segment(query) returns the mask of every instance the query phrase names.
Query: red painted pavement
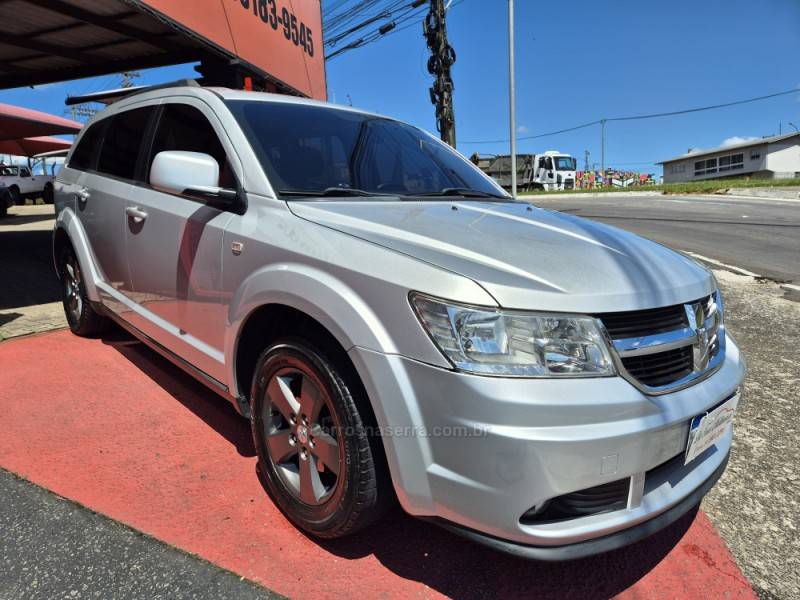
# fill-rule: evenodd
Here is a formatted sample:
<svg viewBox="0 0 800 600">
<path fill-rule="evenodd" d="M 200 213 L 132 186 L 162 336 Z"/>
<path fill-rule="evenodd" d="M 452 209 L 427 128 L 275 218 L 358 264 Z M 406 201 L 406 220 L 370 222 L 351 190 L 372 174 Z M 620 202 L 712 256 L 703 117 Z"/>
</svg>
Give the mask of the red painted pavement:
<svg viewBox="0 0 800 600">
<path fill-rule="evenodd" d="M 248 424 L 225 402 L 148 349 L 118 333 L 103 340 L 82 340 L 66 331 L 0 343 L 0 465 L 52 491 L 289 596 L 301 598 L 359 595 L 390 598 L 453 596 L 468 597 L 602 598 L 618 595 L 630 598 L 756 598 L 725 546 L 703 513 L 685 518 L 652 539 L 600 557 L 562 564 L 539 564 L 519 560 L 476 546 L 395 510 L 385 521 L 350 539 L 321 543 L 308 539 L 289 524 L 268 499 L 259 482 Z"/>
</svg>

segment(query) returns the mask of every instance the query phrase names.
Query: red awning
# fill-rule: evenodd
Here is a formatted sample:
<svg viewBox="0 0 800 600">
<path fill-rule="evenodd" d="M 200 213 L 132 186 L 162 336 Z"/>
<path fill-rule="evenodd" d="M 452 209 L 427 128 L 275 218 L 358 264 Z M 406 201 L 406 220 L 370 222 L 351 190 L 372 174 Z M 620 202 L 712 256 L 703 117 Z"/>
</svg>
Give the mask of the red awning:
<svg viewBox="0 0 800 600">
<path fill-rule="evenodd" d="M 39 154 L 56 151 L 67 151 L 72 146 L 71 142 L 57 138 L 51 137 L 35 137 L 15 140 L 4 140 L 0 141 L 0 154 L 8 154 L 18 156 L 31 157 Z"/>
<path fill-rule="evenodd" d="M 0 103 L 0 140 L 20 140 L 24 138 L 49 135 L 77 133 L 82 127 L 81 123 L 53 115 L 25 108 Z"/>
</svg>

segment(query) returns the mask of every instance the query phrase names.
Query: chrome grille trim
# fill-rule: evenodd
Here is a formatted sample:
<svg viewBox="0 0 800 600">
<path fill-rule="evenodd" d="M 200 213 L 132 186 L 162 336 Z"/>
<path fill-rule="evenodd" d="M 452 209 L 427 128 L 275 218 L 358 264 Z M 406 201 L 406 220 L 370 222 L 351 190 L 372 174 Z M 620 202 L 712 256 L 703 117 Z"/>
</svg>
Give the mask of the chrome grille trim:
<svg viewBox="0 0 800 600">
<path fill-rule="evenodd" d="M 652 354 L 693 344 L 697 341 L 697 335 L 696 331 L 687 327 L 681 329 L 669 332 L 631 338 L 617 339 L 613 340 L 613 347 L 622 358 L 633 356 Z"/>
<path fill-rule="evenodd" d="M 619 374 L 641 391 L 649 395 L 660 395 L 677 391 L 698 383 L 714 374 L 723 364 L 725 353 L 725 332 L 722 302 L 720 292 L 716 291 L 709 296 L 683 305 L 688 325 L 669 331 L 626 338 L 622 337 L 612 338 L 605 326 L 602 327 L 607 342 L 612 349 L 612 356 Z M 692 372 L 672 382 L 658 386 L 650 386 L 641 381 L 626 368 L 624 359 L 646 356 L 683 348 L 689 346 L 693 348 Z M 611 314 L 609 319 L 618 320 L 620 315 Z M 603 315 L 597 319 L 603 324 Z"/>
</svg>

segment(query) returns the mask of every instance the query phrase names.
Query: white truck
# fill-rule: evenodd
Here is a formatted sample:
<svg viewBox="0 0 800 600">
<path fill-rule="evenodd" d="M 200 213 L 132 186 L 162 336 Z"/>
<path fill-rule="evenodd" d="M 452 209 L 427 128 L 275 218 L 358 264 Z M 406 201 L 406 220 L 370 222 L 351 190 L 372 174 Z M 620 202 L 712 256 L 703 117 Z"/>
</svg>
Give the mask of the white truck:
<svg viewBox="0 0 800 600">
<path fill-rule="evenodd" d="M 0 164 L 0 186 L 6 187 L 14 204 L 22 203 L 27 198 L 36 199 L 42 197 L 47 204 L 53 204 L 53 187 L 54 175 L 46 174 L 34 175 L 30 167 L 23 165 L 12 165 Z"/>
<path fill-rule="evenodd" d="M 533 189 L 556 190 L 574 189 L 576 178 L 576 159 L 569 155 L 552 149 L 543 153 L 532 155 L 530 185 Z"/>
<path fill-rule="evenodd" d="M 517 187 L 522 191 L 541 189 L 551 191 L 555 190 L 574 189 L 576 179 L 576 159 L 568 154 L 553 150 L 537 154 L 518 154 L 516 158 L 517 176 Z M 475 164 L 506 189 L 511 188 L 511 175 L 510 156 L 506 155 L 491 157 L 482 157 L 474 154 L 471 160 Z"/>
</svg>

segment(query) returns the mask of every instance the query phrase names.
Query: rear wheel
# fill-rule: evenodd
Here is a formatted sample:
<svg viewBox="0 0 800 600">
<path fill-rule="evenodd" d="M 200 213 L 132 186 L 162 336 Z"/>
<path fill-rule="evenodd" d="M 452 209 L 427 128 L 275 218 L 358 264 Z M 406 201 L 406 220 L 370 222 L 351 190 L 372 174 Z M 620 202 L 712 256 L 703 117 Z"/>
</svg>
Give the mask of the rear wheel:
<svg viewBox="0 0 800 600">
<path fill-rule="evenodd" d="M 107 328 L 107 319 L 95 311 L 90 302 L 86 293 L 85 286 L 80 266 L 72 248 L 66 246 L 61 252 L 59 264 L 59 274 L 62 285 L 62 301 L 69 326 L 72 332 L 80 336 L 89 336 L 101 333 Z"/>
<path fill-rule="evenodd" d="M 331 352 L 299 338 L 285 338 L 270 345 L 259 358 L 252 387 L 252 423 L 254 440 L 267 490 L 274 502 L 295 525 L 314 535 L 325 538 L 336 538 L 355 532 L 380 517 L 392 499 L 378 438 L 369 436 L 358 407 L 360 386 L 353 376 Z"/>
</svg>

